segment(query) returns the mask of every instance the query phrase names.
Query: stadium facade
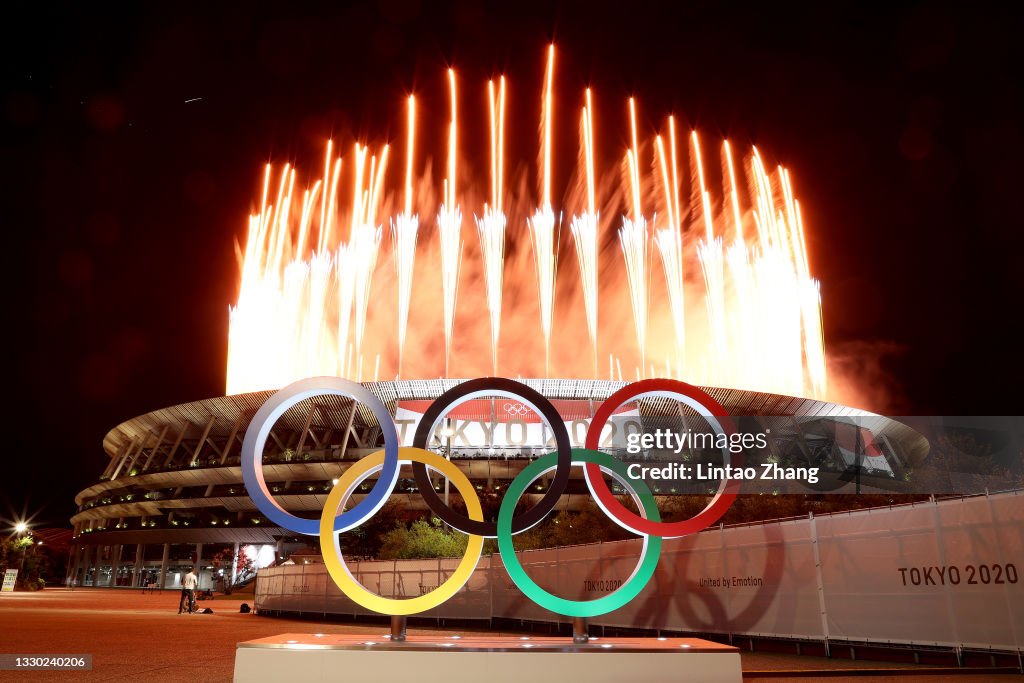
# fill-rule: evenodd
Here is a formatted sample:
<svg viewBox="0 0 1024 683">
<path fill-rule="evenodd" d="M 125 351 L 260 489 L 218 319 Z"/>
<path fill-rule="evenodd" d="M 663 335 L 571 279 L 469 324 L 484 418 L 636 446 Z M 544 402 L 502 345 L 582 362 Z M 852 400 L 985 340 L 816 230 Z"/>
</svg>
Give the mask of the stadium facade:
<svg viewBox="0 0 1024 683">
<path fill-rule="evenodd" d="M 307 544 L 305 539 L 275 525 L 257 511 L 246 493 L 239 464 L 243 437 L 254 414 L 273 392 L 267 391 L 208 399 L 157 410 L 121 423 L 107 434 L 102 445 L 109 461 L 95 484 L 78 493 L 69 574 L 76 585 L 175 588 L 190 566 L 200 567 L 201 588 L 218 588 L 224 581 L 242 582 L 237 559 L 241 551 L 258 567 L 280 562 Z M 916 431 L 895 420 L 825 401 L 741 390 L 704 388 L 739 420 L 771 420 L 768 448 L 775 459 L 820 467 L 824 476 L 841 477 L 853 457 L 871 460 L 874 476 L 865 490 L 883 491 L 928 454 L 928 441 Z M 335 480 L 354 462 L 381 447 L 379 426 L 366 408 L 339 396 L 318 396 L 295 405 L 278 420 L 268 439 L 263 458 L 265 479 L 281 505 L 295 514 L 318 517 Z M 456 407 L 433 445 L 461 467 L 480 491 L 499 491 L 537 454 L 549 450 L 529 437 L 537 420 L 503 399 Z M 521 380 L 551 400 L 567 424 L 574 444 L 579 446 L 596 407 L 625 383 L 599 380 Z M 403 443 L 410 445 L 417 415 L 434 399 L 461 380 L 437 379 L 365 383 L 395 416 Z M 641 420 L 662 415 L 700 419 L 681 404 L 662 398 L 641 399 L 634 413 Z M 591 500 L 581 473 L 576 470 L 558 507 L 573 510 Z M 402 474 L 391 497 L 410 509 L 425 508 L 413 478 Z M 846 418 L 857 427 L 845 437 L 836 427 Z M 673 495 L 677 492 L 665 485 L 655 495 Z M 542 492 L 525 496 L 529 505 Z"/>
</svg>

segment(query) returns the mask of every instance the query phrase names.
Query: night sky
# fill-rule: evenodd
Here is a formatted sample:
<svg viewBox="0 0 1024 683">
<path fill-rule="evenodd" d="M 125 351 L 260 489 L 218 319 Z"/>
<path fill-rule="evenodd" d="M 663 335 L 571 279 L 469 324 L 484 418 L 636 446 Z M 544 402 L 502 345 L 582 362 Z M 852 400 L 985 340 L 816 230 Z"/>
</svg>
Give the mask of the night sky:
<svg viewBox="0 0 1024 683">
<path fill-rule="evenodd" d="M 501 71 L 526 95 L 521 139 L 535 140 L 534 93 L 539 92 L 545 45 L 553 38 L 559 49 L 558 79 L 562 111 L 577 110 L 576 96 L 588 84 L 596 88 L 601 154 L 615 158 L 627 145 L 625 98 L 634 92 L 640 99 L 644 131 L 651 132 L 670 111 L 708 136 L 758 144 L 764 155 L 791 168 L 803 207 L 813 271 L 822 279 L 828 348 L 875 387 L 871 408 L 895 414 L 1020 414 L 1022 246 L 1020 171 L 1024 150 L 1018 21 L 999 5 L 921 3 L 867 13 L 862 3 L 820 3 L 784 11 L 771 2 L 745 7 L 723 3 L 580 3 L 556 8 L 519 2 L 499 10 L 486 3 L 385 0 L 281 13 L 289 4 L 182 7 L 178 5 L 6 2 L 1 19 L 4 228 L 9 394 L 0 517 L 37 513 L 37 524 L 66 525 L 76 492 L 95 481 L 105 465 L 101 437 L 119 422 L 160 407 L 224 394 L 228 306 L 238 293 L 234 240 L 241 239 L 267 160 L 298 162 L 310 175 L 321 161 L 324 139 L 399 140 L 404 132 L 402 100 L 411 89 L 420 96 L 437 139 L 423 139 L 440 159 L 447 111 L 444 69 L 454 63 L 467 93 Z M 564 159 L 574 158 L 573 116 L 563 116 Z M 567 181 L 572 165 L 566 161 L 555 173 Z M 526 161 L 536 156 L 533 146 L 515 153 Z"/>
</svg>

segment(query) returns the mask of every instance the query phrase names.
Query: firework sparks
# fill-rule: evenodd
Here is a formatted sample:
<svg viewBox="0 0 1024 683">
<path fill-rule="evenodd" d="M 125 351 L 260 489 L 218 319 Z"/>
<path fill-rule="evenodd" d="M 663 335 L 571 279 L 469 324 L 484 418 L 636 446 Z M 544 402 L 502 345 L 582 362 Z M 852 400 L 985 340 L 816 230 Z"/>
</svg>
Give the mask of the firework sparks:
<svg viewBox="0 0 1024 683">
<path fill-rule="evenodd" d="M 392 223 L 392 228 L 398 296 L 398 375 L 401 375 L 403 357 L 407 331 L 415 261 L 419 222 L 418 215 L 412 214 L 414 145 L 415 123 L 415 99 L 411 95 L 408 99 L 408 125 L 406 170 L 404 194 L 404 210 Z"/>
<path fill-rule="evenodd" d="M 745 240 L 743 221 L 739 201 L 739 192 L 731 147 L 727 139 L 723 144 L 723 164 L 727 171 L 723 178 L 724 193 L 730 200 L 735 241 L 726 249 L 726 263 L 731 280 L 734 298 L 732 308 L 735 314 L 730 317 L 729 335 L 733 342 L 734 376 L 749 377 L 758 375 L 763 364 L 761 341 L 757 335 L 747 333 L 742 322 L 757 320 L 759 316 L 756 306 L 757 291 L 751 261 L 751 254 Z"/>
<path fill-rule="evenodd" d="M 294 323 L 299 339 L 296 340 L 299 345 L 306 348 L 306 352 L 302 358 L 305 362 L 307 375 L 312 376 L 328 360 L 325 356 L 324 342 L 326 338 L 326 309 L 320 304 L 328 300 L 333 264 L 329 253 L 316 253 L 311 258 L 302 275 L 301 290 L 298 294 L 300 300 L 295 310 L 302 311 L 302 298 L 306 303 L 306 316 Z M 291 269 L 307 265 L 300 261 L 293 261 L 286 270 Z M 307 276 L 309 281 L 305 282 Z"/>
<path fill-rule="evenodd" d="M 646 346 L 648 287 L 648 239 L 646 221 L 643 215 L 640 197 L 641 188 L 638 164 L 638 149 L 636 129 L 635 101 L 631 97 L 629 103 L 632 138 L 632 147 L 627 153 L 627 157 L 633 218 L 623 216 L 623 225 L 618 234 L 625 261 L 637 342 L 640 353 L 641 367 L 646 366 Z"/>
<path fill-rule="evenodd" d="M 669 298 L 670 307 L 676 339 L 678 364 L 682 364 L 685 353 L 685 311 L 683 257 L 683 249 L 680 219 L 680 208 L 674 119 L 669 116 L 669 126 L 671 159 L 667 160 L 661 137 L 657 137 L 656 144 L 667 218 L 667 227 L 657 230 L 655 238 L 661 257 Z"/>
<path fill-rule="evenodd" d="M 491 191 L 477 224 L 483 259 L 468 265 L 470 278 L 483 283 L 486 311 L 465 311 L 466 338 L 459 351 L 470 367 L 490 355 L 491 367 L 497 372 L 501 321 L 537 319 L 532 307 L 521 296 L 502 303 L 503 279 L 537 277 L 545 351 L 545 372 L 589 377 L 597 374 L 598 304 L 609 307 L 602 317 L 616 325 L 632 314 L 637 345 L 617 332 L 606 336 L 609 378 L 663 373 L 699 383 L 823 398 L 828 389 L 819 282 L 811 276 L 801 210 L 789 172 L 782 167 L 769 171 L 757 149 L 736 160 L 729 142 L 721 143 L 721 200 L 713 203 L 697 132 L 691 135 L 689 187 L 691 208 L 685 215 L 679 200 L 689 181 L 679 177 L 674 122 L 670 117 L 666 138 L 655 138 L 655 172 L 649 180 L 641 166 L 635 103 L 630 100 L 630 141 L 622 183 L 627 206 L 617 237 L 626 265 L 628 297 L 612 279 L 598 280 L 601 258 L 617 258 L 613 250 L 600 254 L 598 188 L 614 180 L 595 174 L 593 108 L 589 90 L 582 112 L 580 161 L 586 196 L 571 223 L 585 306 L 556 305 L 557 215 L 552 206 L 552 160 L 554 120 L 553 54 L 550 49 L 542 100 L 539 200 L 528 221 L 533 258 L 505 260 L 507 245 L 506 206 L 522 206 L 503 195 L 505 79 L 490 84 Z M 416 101 L 408 99 L 408 133 L 404 184 L 389 194 L 384 182 L 388 147 L 373 156 L 360 144 L 344 167 L 334 141 L 328 141 L 321 176 L 303 185 L 294 166 L 264 169 L 258 211 L 250 217 L 245 244 L 239 248 L 241 279 L 237 303 L 229 309 L 228 392 L 233 393 L 274 388 L 293 380 L 317 374 L 361 378 L 393 374 L 429 376 L 440 362 L 428 352 L 414 356 L 405 345 L 414 326 L 427 325 L 443 306 L 445 333 L 445 373 L 450 375 L 456 302 L 463 263 L 462 215 L 457 194 L 457 106 L 455 74 L 449 70 L 452 107 L 442 199 L 437 213 L 440 242 L 441 303 L 411 306 L 415 272 L 419 225 L 414 198 L 431 196 L 428 178 L 414 182 Z M 394 299 L 371 290 L 384 220 L 389 222 L 394 245 L 396 274 Z M 550 332 L 559 324 L 583 326 L 585 320 L 593 349 L 592 359 L 576 354 L 552 355 Z M 653 181 L 658 197 L 654 242 L 664 269 L 666 288 L 650 287 L 649 239 L 642 182 Z M 510 375 L 539 372 L 539 353 L 526 342 L 504 350 L 502 365 Z M 662 316 L 675 334 L 652 335 L 654 316 Z M 684 303 L 706 306 L 706 316 L 685 315 Z M 397 335 L 399 347 L 396 359 L 383 346 Z M 392 215 L 377 218 L 382 206 L 396 206 Z M 701 235 L 691 247 L 683 228 Z M 352 218 L 348 230 L 338 227 L 342 216 Z M 686 280 L 698 267 L 704 278 Z M 351 180 L 352 193 L 340 191 Z M 370 308 L 371 295 L 381 301 Z"/>
<path fill-rule="evenodd" d="M 739 192 L 736 180 L 735 169 L 731 147 L 727 139 L 723 143 L 723 155 L 725 159 L 725 164 L 728 172 L 722 181 L 726 183 L 724 192 L 729 196 L 732 209 L 735 240 L 738 244 L 744 244 L 744 234 L 743 225 L 739 203 Z"/>
<path fill-rule="evenodd" d="M 317 252 L 323 252 L 328 239 L 327 230 L 327 209 L 329 202 L 332 208 L 332 220 L 333 218 L 333 209 L 335 205 L 337 186 L 337 180 L 340 176 L 340 157 L 338 161 L 338 172 L 334 174 L 335 182 L 331 184 L 331 164 L 333 140 L 329 138 L 327 142 L 324 165 L 323 189 L 321 197 L 321 213 L 319 226 L 320 227 Z M 328 190 L 329 183 L 331 188 Z"/>
<path fill-rule="evenodd" d="M 250 381 L 273 380 L 282 374 L 276 364 L 281 362 L 280 358 L 269 367 L 264 364 L 261 378 L 250 378 L 251 369 L 266 358 L 274 358 L 279 346 L 279 336 L 274 325 L 282 307 L 283 291 L 283 273 L 269 268 L 271 238 L 268 233 L 275 222 L 273 205 L 267 206 L 272 173 L 271 165 L 265 167 L 260 213 L 250 217 L 248 235 L 242 262 L 241 286 L 237 305 L 229 309 L 229 355 L 228 372 L 229 378 L 245 378 Z M 236 380 L 236 384 L 245 388 L 249 386 Z M 283 177 L 289 171 L 287 165 Z"/>
<path fill-rule="evenodd" d="M 447 177 L 444 182 L 444 201 L 439 211 L 438 220 L 440 244 L 445 336 L 445 374 L 449 375 L 456 305 L 463 250 L 463 241 L 461 237 L 462 214 L 456 198 L 457 128 L 457 100 L 455 75 L 454 70 L 448 69 L 451 98 L 451 119 L 449 127 Z"/>
<path fill-rule="evenodd" d="M 492 365 L 494 373 L 497 374 L 502 301 L 506 218 L 502 210 L 505 86 L 504 77 L 500 77 L 499 93 L 495 94 L 493 80 L 488 83 L 489 91 L 491 134 L 491 168 L 492 188 L 491 207 L 485 204 L 483 216 L 476 218 L 484 270 L 486 300 L 490 316 Z"/>
<path fill-rule="evenodd" d="M 581 132 L 587 199 L 587 206 L 584 212 L 573 217 L 571 227 L 579 266 L 589 335 L 593 349 L 594 371 L 596 376 L 597 368 L 598 296 L 598 234 L 599 216 L 596 209 L 593 143 L 593 109 L 589 87 L 586 91 L 586 101 L 581 119 Z"/>
<path fill-rule="evenodd" d="M 337 326 L 334 364 L 341 376 L 351 376 L 352 368 L 351 362 L 350 323 L 355 297 L 356 252 L 350 245 L 340 244 L 335 254 L 335 276 L 337 292 L 337 303 L 336 308 Z"/>
<path fill-rule="evenodd" d="M 800 298 L 801 319 L 803 324 L 803 346 L 806 356 L 805 360 L 811 383 L 816 395 L 824 395 L 826 390 L 826 366 L 821 306 L 820 282 L 810 276 L 809 267 L 799 202 L 795 199 L 788 171 L 780 168 L 781 178 L 790 226 L 791 241 L 794 247 L 794 261 L 796 265 Z"/>
<path fill-rule="evenodd" d="M 549 205 L 545 205 L 536 212 L 528 222 L 532 239 L 536 274 L 540 299 L 541 324 L 545 346 L 545 377 L 550 373 L 550 343 L 552 320 L 555 297 L 555 282 L 557 267 L 556 218 Z"/>
<path fill-rule="evenodd" d="M 552 128 L 554 45 L 550 45 L 542 108 L 542 202 L 528 222 L 532 240 L 535 267 L 540 303 L 541 325 L 545 343 L 545 376 L 548 376 L 550 369 L 550 342 L 557 269 L 557 240 L 555 231 L 556 219 L 551 206 Z"/>
<path fill-rule="evenodd" d="M 731 318 L 730 332 L 736 350 L 735 363 L 732 375 L 750 378 L 760 376 L 763 365 L 763 342 L 761 335 L 749 334 L 749 326 L 745 330 L 742 320 L 760 322 L 762 315 L 757 309 L 758 292 L 751 259 L 751 249 L 744 243 L 738 240 L 728 247 L 726 254 L 726 261 L 734 295 L 733 309 L 735 313 Z"/>
<path fill-rule="evenodd" d="M 366 316 L 372 280 L 380 247 L 382 232 L 380 226 L 376 224 L 376 213 L 381 184 L 387 160 L 388 146 L 383 148 L 378 168 L 376 156 L 371 156 L 369 173 L 364 177 L 364 170 L 369 148 L 356 144 L 356 167 L 353 203 L 354 208 L 351 227 L 350 246 L 354 253 L 355 296 L 354 301 L 355 333 L 355 348 L 357 357 L 362 358 L 362 348 L 366 326 Z"/>
<path fill-rule="evenodd" d="M 715 383 L 722 384 L 726 371 L 722 362 L 728 356 L 726 326 L 724 264 L 723 241 L 715 236 L 711 206 L 710 195 L 706 188 L 702 157 L 697 132 L 693 131 L 691 135 L 694 162 L 697 172 L 701 214 L 705 229 L 705 238 L 699 242 L 697 251 L 704 278 L 706 290 L 706 303 L 710 332 L 711 370 Z"/>
</svg>

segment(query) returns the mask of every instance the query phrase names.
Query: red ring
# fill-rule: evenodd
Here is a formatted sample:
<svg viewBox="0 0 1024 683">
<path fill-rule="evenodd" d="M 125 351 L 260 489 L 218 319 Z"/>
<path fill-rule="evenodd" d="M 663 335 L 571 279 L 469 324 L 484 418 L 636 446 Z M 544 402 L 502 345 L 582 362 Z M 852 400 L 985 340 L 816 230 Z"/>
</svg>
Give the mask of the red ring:
<svg viewBox="0 0 1024 683">
<path fill-rule="evenodd" d="M 587 463 L 585 467 L 586 478 L 593 493 L 604 510 L 623 526 L 637 533 L 671 538 L 684 536 L 701 531 L 718 521 L 733 503 L 743 481 L 732 478 L 722 487 L 708 506 L 694 517 L 676 522 L 658 522 L 645 519 L 629 510 L 617 500 L 605 481 L 598 466 Z M 641 396 L 656 392 L 668 392 L 689 397 L 697 401 L 719 420 L 722 428 L 728 434 L 734 434 L 736 429 L 726 409 L 702 389 L 681 381 L 657 378 L 639 381 L 628 385 L 611 395 L 595 413 L 587 433 L 585 444 L 588 449 L 598 450 L 602 430 L 614 411 L 626 402 Z M 739 460 L 738 466 L 742 466 L 742 454 L 731 454 Z"/>
</svg>

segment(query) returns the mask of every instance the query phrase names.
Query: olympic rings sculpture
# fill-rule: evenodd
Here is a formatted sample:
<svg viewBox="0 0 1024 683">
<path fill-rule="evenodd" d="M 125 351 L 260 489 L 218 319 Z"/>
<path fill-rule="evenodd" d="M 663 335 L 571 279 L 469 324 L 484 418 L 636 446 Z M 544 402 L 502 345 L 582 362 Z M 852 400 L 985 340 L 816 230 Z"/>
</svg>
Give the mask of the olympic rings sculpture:
<svg viewBox="0 0 1024 683">
<path fill-rule="evenodd" d="M 588 429 L 584 448 L 572 448 L 567 428 L 551 402 L 534 389 L 508 378 L 489 377 L 466 381 L 441 394 L 424 413 L 415 433 L 412 447 L 400 447 L 397 428 L 386 405 L 360 384 L 336 377 L 315 377 L 292 383 L 274 394 L 255 414 L 243 441 L 241 467 L 246 488 L 256 508 L 277 525 L 303 535 L 318 536 L 328 573 L 345 595 L 364 608 L 383 614 L 400 616 L 420 613 L 442 604 L 465 586 L 479 562 L 485 538 L 497 538 L 499 552 L 509 576 L 526 597 L 545 609 L 570 617 L 593 617 L 618 609 L 637 596 L 655 574 L 663 539 L 695 533 L 720 520 L 737 495 L 740 481 L 724 479 L 710 504 L 693 518 L 676 522 L 662 522 L 651 489 L 641 480 L 628 477 L 626 463 L 598 450 L 602 430 L 615 411 L 624 404 L 644 397 L 666 397 L 682 401 L 707 420 L 717 434 L 732 434 L 736 430 L 726 410 L 706 392 L 681 381 L 654 378 L 626 385 L 602 403 Z M 289 513 L 275 501 L 267 487 L 262 468 L 264 446 L 274 424 L 288 409 L 304 400 L 321 395 L 345 396 L 361 403 L 378 419 L 385 447 L 357 461 L 342 474 L 329 495 L 320 519 L 305 519 Z M 571 467 L 582 465 L 587 487 L 600 508 L 617 524 L 644 539 L 639 562 L 630 577 L 614 592 L 593 600 L 568 600 L 545 591 L 528 576 L 515 553 L 513 537 L 539 523 L 553 510 L 568 484 Z M 455 571 L 434 590 L 416 597 L 400 599 L 381 597 L 362 586 L 349 570 L 340 549 L 338 536 L 370 519 L 390 497 L 403 464 L 411 464 L 420 493 L 431 512 L 453 528 L 469 536 L 466 550 Z M 539 414 L 552 434 L 557 449 L 532 461 L 512 480 L 501 503 L 497 521 L 484 520 L 479 497 L 467 476 L 451 461 L 426 449 L 433 431 L 448 411 L 476 397 L 508 397 Z M 452 509 L 435 493 L 428 468 L 451 480 L 465 503 L 466 516 Z M 538 478 L 552 472 L 549 489 L 533 507 L 518 515 L 514 512 L 520 498 Z M 601 473 L 611 476 L 629 492 L 641 514 L 633 513 L 615 497 Z M 341 513 L 358 486 L 375 474 L 378 480 L 357 505 Z M 725 462 L 733 465 L 739 456 L 723 448 Z"/>
</svg>

